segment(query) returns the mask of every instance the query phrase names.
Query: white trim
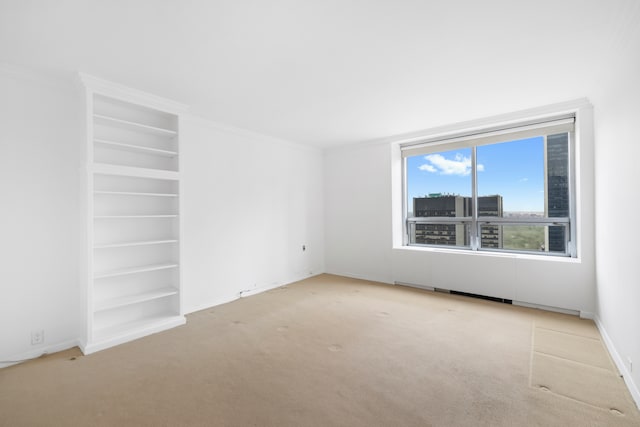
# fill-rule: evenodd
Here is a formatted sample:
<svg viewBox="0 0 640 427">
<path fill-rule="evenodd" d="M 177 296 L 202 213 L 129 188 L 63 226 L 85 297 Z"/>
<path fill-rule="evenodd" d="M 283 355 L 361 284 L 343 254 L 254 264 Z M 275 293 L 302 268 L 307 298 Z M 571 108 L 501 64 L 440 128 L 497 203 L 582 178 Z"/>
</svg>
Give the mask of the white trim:
<svg viewBox="0 0 640 427">
<path fill-rule="evenodd" d="M 593 313 L 586 312 L 562 308 L 530 303 L 520 301 L 512 300 L 512 305 L 541 310 L 560 313 L 570 315 L 579 316 L 582 318 L 593 318 L 591 317 L 587 317 L 589 314 L 593 317 Z M 416 284 L 405 282 L 399 282 L 397 281 L 393 283 L 397 285 L 431 291 L 437 291 L 439 290 L 448 292 L 458 292 L 457 290 L 451 289 L 438 288 L 430 286 Z M 495 297 L 509 300 L 508 299 L 510 298 Z M 587 316 L 583 316 L 584 312 Z"/>
<path fill-rule="evenodd" d="M 240 298 L 237 292 L 223 297 L 216 298 L 215 300 L 208 302 L 199 304 L 193 307 L 189 308 L 185 310 L 185 315 L 187 316 L 192 314 L 196 314 L 198 312 L 210 309 L 214 307 L 232 302 Z M 185 296 L 182 297 L 185 298 Z"/>
<path fill-rule="evenodd" d="M 560 313 L 569 315 L 578 316 L 580 315 L 580 311 L 576 310 L 544 305 L 531 303 L 520 301 L 512 300 L 512 305 L 541 310 Z"/>
<path fill-rule="evenodd" d="M 178 171 L 164 170 L 117 165 L 104 163 L 93 163 L 93 165 L 89 166 L 89 170 L 95 174 L 108 175 L 113 175 L 146 178 L 170 180 L 178 181 L 180 178 L 180 174 Z"/>
<path fill-rule="evenodd" d="M 286 280 L 282 282 L 274 282 L 268 285 L 260 286 L 248 289 L 242 290 L 238 292 L 238 298 L 242 298 L 254 295 L 261 293 L 301 281 L 324 273 L 316 273 L 318 274 L 302 275 L 297 275 L 292 278 Z"/>
<path fill-rule="evenodd" d="M 412 283 L 395 281 L 393 284 L 399 286 L 409 287 L 423 290 L 432 291 L 436 292 L 436 288 L 434 287 L 424 285 L 414 284 Z"/>
<path fill-rule="evenodd" d="M 262 293 L 271 290 L 281 287 L 285 286 L 289 283 L 284 284 L 274 283 L 275 284 L 243 290 L 238 293 L 238 298 L 244 298 Z"/>
<path fill-rule="evenodd" d="M 111 334 L 96 338 L 94 330 L 94 337 L 91 343 L 82 345 L 80 347 L 84 355 L 88 355 L 92 353 L 141 338 L 179 326 L 186 324 L 186 319 L 183 315 L 179 315 L 150 321 L 141 321 L 141 326 L 119 333 Z"/>
<path fill-rule="evenodd" d="M 232 302 L 241 298 L 251 296 L 270 290 L 285 286 L 313 277 L 324 274 L 331 274 L 322 272 L 323 273 L 316 273 L 308 275 L 304 275 L 284 282 L 285 283 L 275 283 L 271 285 L 239 291 L 227 296 L 217 298 L 210 302 L 197 305 L 189 309 L 185 314 L 191 314 L 212 308 L 216 306 Z"/>
<path fill-rule="evenodd" d="M 605 345 L 624 381 L 638 409 L 640 410 L 640 389 L 635 383 L 632 376 L 618 351 L 617 350 L 612 340 L 608 334 L 601 320 L 598 315 L 594 315 L 594 321 L 603 339 Z"/>
<path fill-rule="evenodd" d="M 406 187 L 401 189 L 405 175 L 404 170 L 398 172 L 393 165 L 403 165 L 402 160 L 413 143 L 422 146 L 424 141 L 434 141 L 476 132 L 489 128 L 506 128 L 520 124 L 562 118 L 569 116 L 575 117 L 574 133 L 576 137 L 573 142 L 570 154 L 570 167 L 573 171 L 570 175 L 572 183 L 572 220 L 571 227 L 572 237 L 569 249 L 576 248 L 567 256 L 544 256 L 522 253 L 522 255 L 536 256 L 540 259 L 570 259 L 578 262 L 582 261 L 584 249 L 582 245 L 584 227 L 582 223 L 586 211 L 593 208 L 583 203 L 583 197 L 589 197 L 581 194 L 583 179 L 580 169 L 588 166 L 592 161 L 588 158 L 583 158 L 581 151 L 585 145 L 593 146 L 593 135 L 588 133 L 585 126 L 592 123 L 592 106 L 586 97 L 574 100 L 470 121 L 456 123 L 426 130 L 384 139 L 373 143 L 387 142 L 392 149 L 392 170 L 397 176 L 392 176 L 392 201 L 402 196 L 402 202 L 392 204 L 392 219 L 398 223 L 398 216 L 402 215 L 399 224 L 403 224 L 407 208 Z M 405 227 L 392 225 L 394 250 L 408 247 Z M 479 254 L 479 250 L 457 250 L 457 252 Z M 402 234 L 397 234 L 402 228 Z M 507 253 L 520 253 L 505 251 Z"/>
<path fill-rule="evenodd" d="M 382 141 L 399 144 L 405 144 L 413 142 L 417 142 L 426 138 L 432 139 L 441 138 L 445 138 L 451 135 L 480 130 L 487 127 L 503 127 L 516 126 L 524 120 L 531 121 L 551 119 L 566 114 L 577 113 L 581 108 L 592 107 L 587 97 L 574 100 L 555 104 L 487 117 L 445 125 L 410 133 L 384 138 Z"/>
<path fill-rule="evenodd" d="M 512 123 L 507 126 L 492 126 L 468 130 L 451 134 L 445 137 L 438 137 L 434 138 L 428 137 L 421 140 L 399 144 L 403 157 L 410 157 L 437 151 L 471 147 L 540 136 L 574 131 L 575 112 L 568 119 L 564 113 L 558 117 L 550 117 L 546 120 L 525 120 L 519 123 Z"/>
<path fill-rule="evenodd" d="M 16 361 L 9 363 L 0 363 L 0 369 L 11 366 L 54 353 L 66 350 L 75 347 L 80 347 L 80 341 L 76 339 L 72 340 L 68 340 L 60 343 L 44 346 L 40 346 L 36 349 L 25 352 L 17 355 L 6 357 L 7 360 Z"/>
<path fill-rule="evenodd" d="M 583 259 L 564 256 L 542 255 L 533 254 L 490 251 L 473 251 L 469 249 L 455 249 L 442 247 L 403 245 L 405 246 L 395 245 L 392 249 L 395 251 L 407 251 L 448 254 L 458 256 L 468 255 L 489 257 L 494 258 L 509 258 L 525 260 L 540 260 L 573 264 L 579 264 L 583 263 Z"/>
<path fill-rule="evenodd" d="M 105 80 L 79 71 L 78 75 L 82 83 L 90 90 L 101 95 L 144 106 L 150 108 L 160 110 L 178 115 L 187 111 L 188 105 L 180 103 L 159 96 Z"/>
<path fill-rule="evenodd" d="M 399 150 L 399 145 L 413 142 L 416 143 L 427 138 L 442 138 L 465 131 L 475 130 L 490 126 L 506 126 L 516 124 L 525 120 L 533 120 L 553 118 L 566 114 L 576 113 L 585 108 L 593 108 L 588 98 L 578 98 L 569 101 L 511 112 L 449 124 L 437 126 L 416 131 L 399 134 L 348 144 L 326 147 L 324 152 L 336 152 L 356 150 L 379 145 L 386 145 L 390 144 Z"/>
<path fill-rule="evenodd" d="M 580 310 L 579 315 L 579 316 L 581 319 L 594 320 L 595 318 L 595 312 L 585 311 Z"/>
<path fill-rule="evenodd" d="M 323 274 L 329 274 L 343 277 L 379 283 L 382 283 L 390 285 L 394 285 L 395 283 L 391 278 L 387 279 L 376 278 L 372 276 L 353 273 L 343 272 L 327 271 Z"/>
</svg>

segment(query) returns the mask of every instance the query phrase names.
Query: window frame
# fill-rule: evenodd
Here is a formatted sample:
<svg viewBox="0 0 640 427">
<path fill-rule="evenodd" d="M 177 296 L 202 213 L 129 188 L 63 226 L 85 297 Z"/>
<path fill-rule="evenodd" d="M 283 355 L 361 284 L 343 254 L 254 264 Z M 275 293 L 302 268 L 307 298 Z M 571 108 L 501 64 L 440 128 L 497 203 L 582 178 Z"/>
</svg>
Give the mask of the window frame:
<svg viewBox="0 0 640 427">
<path fill-rule="evenodd" d="M 520 254 L 543 256 L 577 258 L 577 238 L 578 232 L 577 223 L 576 154 L 578 123 L 577 111 L 567 113 L 480 128 L 428 138 L 420 138 L 400 143 L 402 180 L 402 246 L 458 250 L 470 252 Z M 525 218 L 478 216 L 477 171 L 477 147 L 484 145 L 515 141 L 533 136 L 543 136 L 545 151 L 545 191 L 549 191 L 546 174 L 547 166 L 547 136 L 567 132 L 567 167 L 569 208 L 568 217 Z M 471 148 L 472 217 L 408 217 L 408 206 L 407 159 L 418 155 L 441 152 L 463 148 Z M 563 226 L 565 230 L 565 252 L 538 251 L 497 248 L 481 248 L 481 228 L 487 225 L 510 226 Z M 462 246 L 418 243 L 412 243 L 411 228 L 418 224 L 467 224 L 469 228 L 469 245 Z"/>
</svg>

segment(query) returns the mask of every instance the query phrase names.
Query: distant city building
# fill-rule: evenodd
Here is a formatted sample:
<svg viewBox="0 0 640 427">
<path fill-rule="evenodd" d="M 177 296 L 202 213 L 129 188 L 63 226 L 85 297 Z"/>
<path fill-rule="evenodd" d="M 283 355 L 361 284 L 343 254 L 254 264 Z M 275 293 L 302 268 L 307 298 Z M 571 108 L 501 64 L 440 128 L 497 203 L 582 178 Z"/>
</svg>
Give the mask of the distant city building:
<svg viewBox="0 0 640 427">
<path fill-rule="evenodd" d="M 484 216 L 503 217 L 503 198 L 499 195 L 493 195 L 491 196 L 482 196 L 478 198 L 478 216 L 480 217 Z M 480 227 L 481 237 L 481 248 L 493 248 L 495 249 L 503 247 L 502 227 L 498 225 L 483 225 Z"/>
<path fill-rule="evenodd" d="M 471 215 L 471 199 L 467 197 L 449 195 L 443 196 L 438 193 L 434 193 L 425 198 L 413 198 L 413 208 L 414 216 L 419 217 L 462 217 Z M 468 244 L 468 233 L 465 233 L 465 226 L 461 224 L 415 224 L 415 243 L 422 244 L 444 245 L 455 246 L 463 246 Z"/>
<path fill-rule="evenodd" d="M 413 211 L 415 217 L 470 217 L 472 213 L 472 197 L 449 195 L 442 195 L 434 192 L 427 197 L 413 198 Z M 469 246 L 469 235 L 464 224 L 419 224 L 415 225 L 415 243 L 420 244 L 446 245 L 453 246 Z M 503 217 L 502 195 L 478 197 L 478 216 L 486 216 Z M 481 228 L 481 247 L 486 248 L 502 248 L 502 232 L 500 226 L 484 225 Z"/>
<path fill-rule="evenodd" d="M 547 136 L 546 151 L 546 162 L 547 168 L 546 172 L 547 188 L 546 200 L 545 201 L 547 214 L 549 218 L 558 217 L 569 217 L 569 189 L 568 166 L 568 133 L 552 135 Z M 549 251 L 565 252 L 565 244 L 565 228 L 562 226 L 548 226 L 547 247 Z"/>
</svg>

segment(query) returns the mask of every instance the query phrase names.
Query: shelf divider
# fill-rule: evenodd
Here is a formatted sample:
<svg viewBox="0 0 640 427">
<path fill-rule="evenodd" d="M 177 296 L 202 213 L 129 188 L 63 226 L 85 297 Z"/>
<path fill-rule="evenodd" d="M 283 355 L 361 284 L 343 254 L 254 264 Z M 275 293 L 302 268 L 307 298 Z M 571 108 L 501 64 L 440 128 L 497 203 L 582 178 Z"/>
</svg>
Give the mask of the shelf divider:
<svg viewBox="0 0 640 427">
<path fill-rule="evenodd" d="M 179 216 L 176 214 L 161 214 L 159 215 L 100 215 L 94 216 L 94 219 L 135 219 L 156 218 L 176 218 Z"/>
<path fill-rule="evenodd" d="M 102 163 L 93 163 L 92 169 L 95 174 L 137 177 L 170 180 L 179 180 L 179 172 L 167 170 L 143 168 L 110 164 Z"/>
<path fill-rule="evenodd" d="M 108 244 L 94 245 L 94 249 L 102 249 L 124 247 L 143 246 L 148 245 L 167 244 L 176 243 L 179 241 L 176 239 L 170 239 L 166 240 L 141 241 L 128 242 Z"/>
<path fill-rule="evenodd" d="M 85 354 L 90 354 L 100 350 L 157 332 L 169 329 L 186 323 L 186 318 L 182 315 L 173 315 L 169 316 L 154 316 L 107 327 L 103 328 L 95 328 L 92 342 L 84 347 Z"/>
<path fill-rule="evenodd" d="M 157 271 L 167 269 L 171 269 L 179 267 L 177 263 L 163 263 L 161 264 L 154 264 L 121 269 L 100 272 L 94 273 L 94 279 L 98 279 L 121 276 L 140 273 L 146 272 Z"/>
<path fill-rule="evenodd" d="M 129 305 L 141 303 L 175 295 L 178 293 L 178 289 L 171 287 L 165 287 L 146 292 L 133 295 L 128 295 L 109 299 L 103 301 L 99 301 L 94 304 L 94 311 L 98 312 L 123 307 Z"/>
<path fill-rule="evenodd" d="M 134 152 L 139 152 L 147 154 L 152 154 L 167 157 L 175 157 L 179 154 L 174 151 L 166 150 L 143 146 L 101 139 L 94 139 L 94 143 L 110 148 Z"/>
<path fill-rule="evenodd" d="M 125 120 L 101 114 L 93 114 L 94 120 L 97 124 L 104 124 L 112 126 L 117 126 L 122 128 L 145 132 L 159 135 L 172 136 L 178 135 L 176 131 L 148 125 L 140 123 Z"/>
<path fill-rule="evenodd" d="M 133 192 L 111 191 L 94 191 L 94 195 L 103 195 L 126 196 L 139 196 L 162 197 L 178 197 L 178 193 L 161 193 L 139 192 Z"/>
</svg>

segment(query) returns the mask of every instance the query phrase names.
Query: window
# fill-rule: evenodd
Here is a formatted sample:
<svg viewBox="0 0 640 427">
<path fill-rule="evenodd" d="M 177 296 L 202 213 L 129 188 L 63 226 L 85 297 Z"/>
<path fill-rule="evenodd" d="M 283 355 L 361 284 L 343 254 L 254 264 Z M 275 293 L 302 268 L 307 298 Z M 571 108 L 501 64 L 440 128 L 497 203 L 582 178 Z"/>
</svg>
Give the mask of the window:
<svg viewBox="0 0 640 427">
<path fill-rule="evenodd" d="M 404 173 L 405 245 L 448 247 L 477 251 L 499 251 L 575 257 L 575 211 L 572 162 L 573 156 L 574 114 L 542 120 L 525 122 L 516 125 L 490 128 L 479 131 L 401 145 Z"/>
</svg>

